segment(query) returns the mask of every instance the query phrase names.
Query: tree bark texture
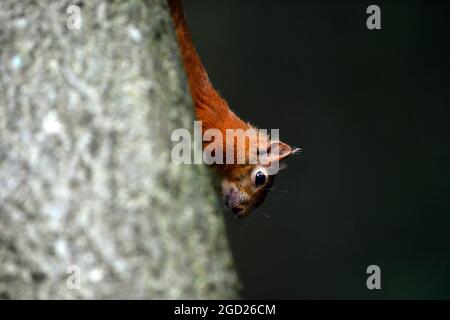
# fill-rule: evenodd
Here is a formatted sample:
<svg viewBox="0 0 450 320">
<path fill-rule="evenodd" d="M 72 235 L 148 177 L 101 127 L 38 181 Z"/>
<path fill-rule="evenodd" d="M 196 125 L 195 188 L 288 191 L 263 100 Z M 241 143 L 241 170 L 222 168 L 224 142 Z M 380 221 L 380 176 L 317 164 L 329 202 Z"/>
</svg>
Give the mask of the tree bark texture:
<svg viewBox="0 0 450 320">
<path fill-rule="evenodd" d="M 176 128 L 192 128 L 194 118 L 192 102 L 165 0 L 95 1 L 25 1 L 1 0 L 0 5 L 0 298 L 76 299 L 109 298 L 141 299 L 154 298 L 236 298 L 238 283 L 226 237 L 222 214 L 213 187 L 214 181 L 206 167 L 201 165 L 177 165 L 171 162 L 171 132 Z M 68 6 L 76 3 L 81 10 L 81 29 L 68 28 L 68 20 L 71 16 Z"/>
</svg>

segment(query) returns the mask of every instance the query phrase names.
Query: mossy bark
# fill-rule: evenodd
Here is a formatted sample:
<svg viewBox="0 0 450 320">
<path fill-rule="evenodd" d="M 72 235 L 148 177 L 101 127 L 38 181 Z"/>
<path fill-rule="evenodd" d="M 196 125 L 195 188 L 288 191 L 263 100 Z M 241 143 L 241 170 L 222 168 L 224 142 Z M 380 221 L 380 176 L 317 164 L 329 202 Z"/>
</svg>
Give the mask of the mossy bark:
<svg viewBox="0 0 450 320">
<path fill-rule="evenodd" d="M 67 9 L 74 1 L 50 1 L 20 2 L 5 0 L 0 2 L 0 298 L 63 298 L 236 298 L 237 281 L 225 233 L 222 213 L 213 188 L 213 181 L 206 167 L 199 165 L 176 165 L 170 161 L 171 133 L 174 128 L 192 128 L 194 118 L 192 104 L 167 6 L 164 0 L 102 1 L 78 1 L 81 12 L 81 29 L 69 28 Z"/>
</svg>

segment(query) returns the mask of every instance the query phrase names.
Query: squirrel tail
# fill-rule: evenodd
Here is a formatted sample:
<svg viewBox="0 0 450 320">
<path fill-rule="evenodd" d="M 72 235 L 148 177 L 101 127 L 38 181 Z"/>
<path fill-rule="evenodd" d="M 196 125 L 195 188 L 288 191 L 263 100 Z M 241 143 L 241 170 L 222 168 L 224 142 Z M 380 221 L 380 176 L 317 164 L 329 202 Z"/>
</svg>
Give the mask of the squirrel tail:
<svg viewBox="0 0 450 320">
<path fill-rule="evenodd" d="M 211 84 L 207 73 L 194 46 L 183 11 L 182 5 L 180 0 L 168 0 L 172 18 L 174 23 L 177 38 L 179 45 L 184 66 L 187 74 L 193 100 L 195 105 L 197 118 L 203 122 L 203 130 L 211 128 L 216 128 L 224 132 L 228 128 L 239 128 L 246 129 L 250 126 L 237 117 L 229 108 L 227 103 L 218 93 Z"/>
</svg>

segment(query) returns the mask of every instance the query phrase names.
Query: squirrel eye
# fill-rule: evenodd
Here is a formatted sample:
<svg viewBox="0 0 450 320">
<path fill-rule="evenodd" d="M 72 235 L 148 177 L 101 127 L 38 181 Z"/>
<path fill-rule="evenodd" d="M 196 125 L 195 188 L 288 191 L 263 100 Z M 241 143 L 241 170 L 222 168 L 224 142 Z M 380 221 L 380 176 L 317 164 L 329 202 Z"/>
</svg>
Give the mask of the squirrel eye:
<svg viewBox="0 0 450 320">
<path fill-rule="evenodd" d="M 255 186 L 257 187 L 263 185 L 266 181 L 266 176 L 264 172 L 262 171 L 258 171 L 255 176 Z"/>
</svg>

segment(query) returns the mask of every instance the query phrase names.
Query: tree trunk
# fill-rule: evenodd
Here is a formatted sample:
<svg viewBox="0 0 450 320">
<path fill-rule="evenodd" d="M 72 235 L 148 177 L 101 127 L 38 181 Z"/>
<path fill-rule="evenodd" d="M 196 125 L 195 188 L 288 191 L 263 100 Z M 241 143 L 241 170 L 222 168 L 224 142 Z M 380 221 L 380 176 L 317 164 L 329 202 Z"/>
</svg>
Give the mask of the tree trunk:
<svg viewBox="0 0 450 320">
<path fill-rule="evenodd" d="M 19 2 L 12 0 L 1 0 L 0 8 L 0 297 L 52 299 L 81 298 L 235 298 L 237 282 L 225 233 L 222 213 L 213 189 L 213 181 L 206 167 L 198 165 L 176 165 L 170 160 L 172 130 L 181 127 L 192 129 L 193 124 L 193 109 L 167 5 L 164 0 L 138 1 L 78 1 L 81 12 L 80 30 L 75 23 L 77 7 L 69 7 L 74 1 L 53 1 Z"/>
</svg>

